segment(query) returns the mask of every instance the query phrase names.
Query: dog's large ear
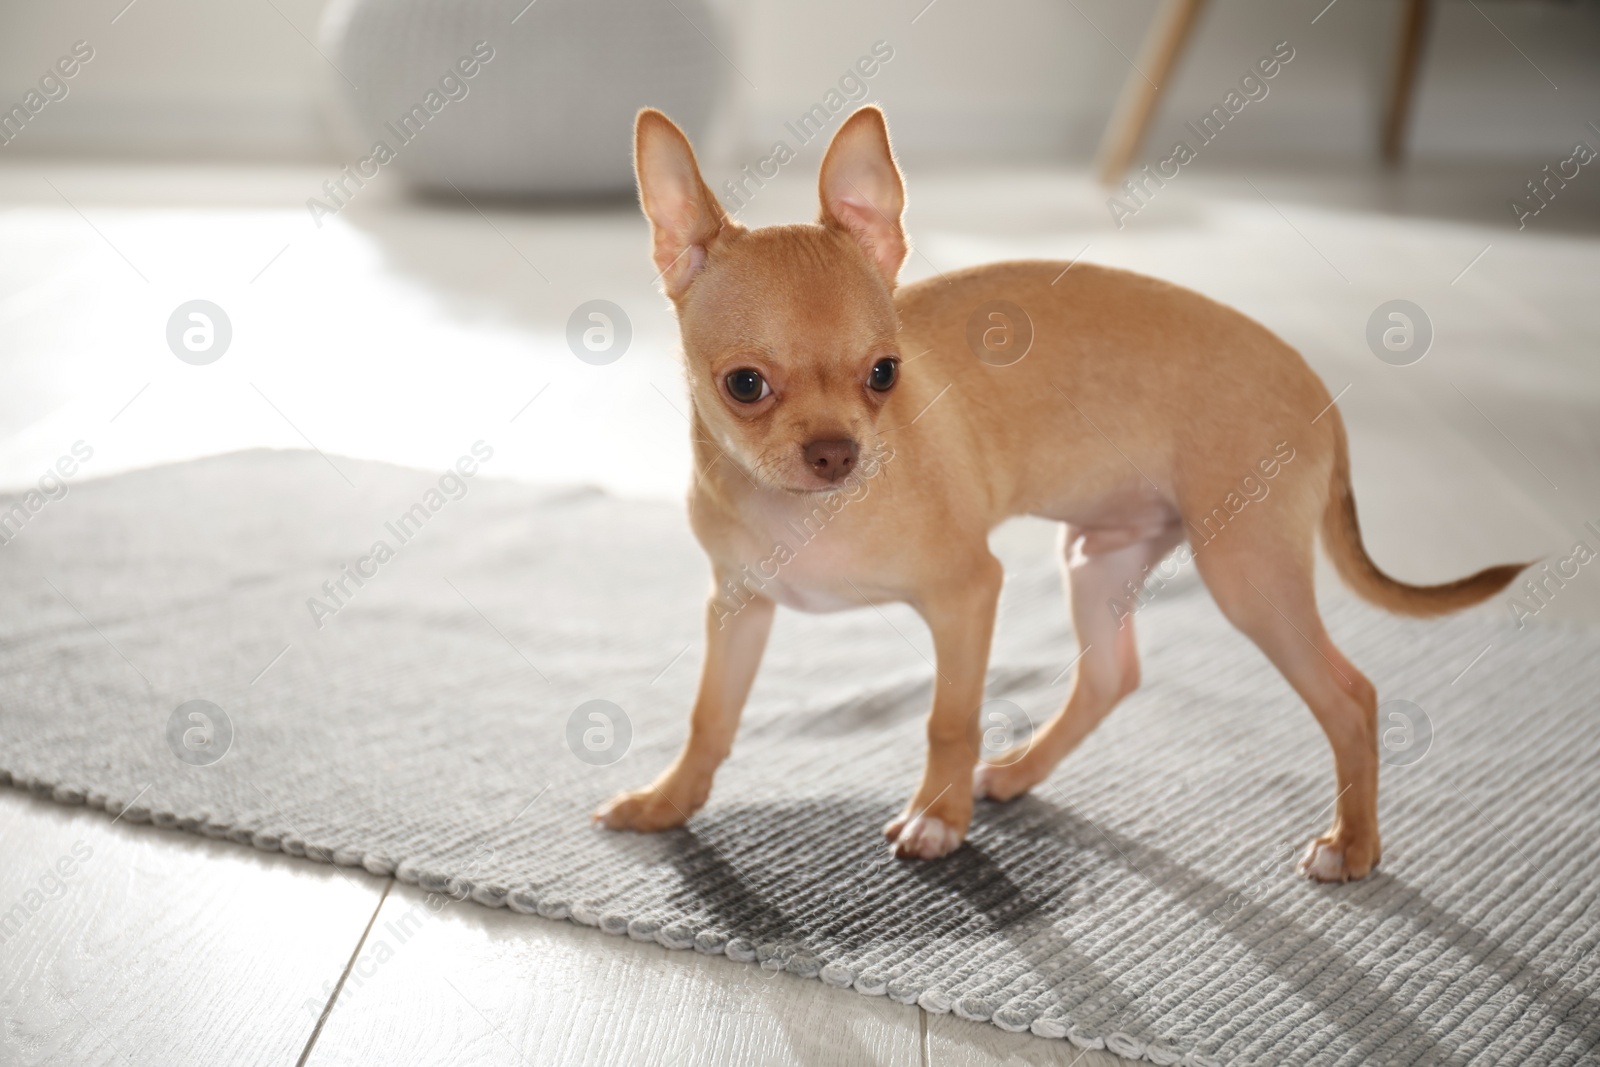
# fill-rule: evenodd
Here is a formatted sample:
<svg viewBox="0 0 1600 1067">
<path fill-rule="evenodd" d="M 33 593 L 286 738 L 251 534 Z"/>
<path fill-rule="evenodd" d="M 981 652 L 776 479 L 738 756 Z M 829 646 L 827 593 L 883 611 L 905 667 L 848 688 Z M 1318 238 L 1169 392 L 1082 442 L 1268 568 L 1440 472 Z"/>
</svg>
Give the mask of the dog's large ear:
<svg viewBox="0 0 1600 1067">
<path fill-rule="evenodd" d="M 892 288 L 908 251 L 901 220 L 905 202 L 902 178 L 891 151 L 885 120 L 880 109 L 870 106 L 859 109 L 848 118 L 833 138 L 822 164 L 819 185 L 822 224 L 845 230 L 855 238 Z"/>
<path fill-rule="evenodd" d="M 635 135 L 635 170 L 643 211 L 652 225 L 653 257 L 668 295 L 675 300 L 683 295 L 704 264 L 708 246 L 731 225 L 720 203 L 703 183 L 690 143 L 680 128 L 659 111 L 646 108 L 637 115 Z"/>
</svg>

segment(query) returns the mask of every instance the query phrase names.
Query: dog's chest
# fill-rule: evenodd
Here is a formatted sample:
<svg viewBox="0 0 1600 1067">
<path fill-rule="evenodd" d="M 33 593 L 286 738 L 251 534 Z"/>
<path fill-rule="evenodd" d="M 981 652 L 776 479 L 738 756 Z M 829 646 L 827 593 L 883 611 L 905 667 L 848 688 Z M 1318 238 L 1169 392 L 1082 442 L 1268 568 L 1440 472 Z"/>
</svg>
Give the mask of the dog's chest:
<svg viewBox="0 0 1600 1067">
<path fill-rule="evenodd" d="M 724 530 L 719 545 L 711 546 L 726 572 L 724 585 L 731 580 L 738 591 L 765 596 L 784 606 L 807 612 L 829 612 L 862 606 L 872 595 L 866 590 L 872 583 L 861 573 L 865 555 L 854 543 L 852 524 L 843 518 L 844 507 L 819 497 L 820 502 L 806 510 L 798 507 L 756 508 L 744 514 L 738 524 Z"/>
</svg>

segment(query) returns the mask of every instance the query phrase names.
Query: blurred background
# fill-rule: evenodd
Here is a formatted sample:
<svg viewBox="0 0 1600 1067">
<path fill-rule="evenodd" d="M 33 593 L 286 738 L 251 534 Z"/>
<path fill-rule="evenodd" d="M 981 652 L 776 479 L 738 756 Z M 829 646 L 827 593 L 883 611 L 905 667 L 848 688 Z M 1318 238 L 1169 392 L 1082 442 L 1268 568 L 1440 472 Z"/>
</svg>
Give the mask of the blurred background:
<svg viewBox="0 0 1600 1067">
<path fill-rule="evenodd" d="M 789 5 L 766 0 L 66 0 L 0 9 L 0 349 L 8 387 L 0 396 L 0 487 L 24 487 L 80 440 L 95 452 L 82 477 L 248 447 L 290 447 L 441 469 L 477 438 L 496 443 L 491 475 L 675 498 L 689 479 L 686 415 L 671 309 L 657 291 L 629 174 L 630 116 L 643 103 L 667 109 L 695 139 L 709 185 L 750 225 L 813 218 L 815 173 L 828 135 L 862 101 L 884 106 L 910 187 L 908 280 L 1012 256 L 1098 261 L 1160 275 L 1239 307 L 1293 342 L 1326 380 L 1352 425 L 1359 495 L 1376 556 L 1415 581 L 1550 551 L 1599 514 L 1595 278 L 1600 276 L 1600 169 L 1584 159 L 1600 147 L 1600 4 L 1497 0 L 996 0 L 877 0 Z M 1403 298 L 1425 315 L 1427 343 L 1403 361 L 1372 349 L 1367 326 L 1380 307 Z M 606 351 L 582 339 L 604 300 Z M 214 310 L 192 337 L 194 300 Z"/>
<path fill-rule="evenodd" d="M 871 98 L 887 107 L 905 161 L 1088 161 L 1159 6 L 1156 0 L 1031 0 L 778 3 L 774 0 L 717 0 L 712 4 L 639 3 L 677 19 L 695 13 L 726 55 L 703 71 L 717 86 L 723 150 L 764 151 L 784 124 L 812 106 L 877 39 L 894 45 L 895 57 L 871 82 Z M 4 100 L 19 100 L 41 72 L 76 40 L 90 39 L 97 56 L 72 87 L 72 102 L 4 150 L 6 155 L 205 161 L 341 161 L 340 76 L 320 52 L 326 0 L 135 0 L 67 0 L 50 4 L 8 4 L 0 18 Z M 1371 155 L 1405 5 L 1393 0 L 1339 0 L 1312 26 L 1328 0 L 1216 0 L 1206 9 L 1165 93 L 1168 107 L 1155 129 L 1161 144 L 1279 39 L 1296 44 L 1293 77 L 1274 87 L 1275 105 L 1217 148 L 1218 158 L 1285 154 L 1326 163 Z M 1600 94 L 1600 12 L 1594 4 L 1445 0 L 1435 5 L 1411 143 L 1415 159 L 1537 158 L 1570 147 Z M 604 57 L 630 5 L 601 2 L 594 48 Z M 505 35 L 537 34 L 560 0 L 539 0 Z M 498 4 L 396 3 L 400 8 L 503 11 L 508 21 L 523 6 L 510 0 Z M 579 83 L 545 104 L 562 108 L 585 91 Z"/>
</svg>

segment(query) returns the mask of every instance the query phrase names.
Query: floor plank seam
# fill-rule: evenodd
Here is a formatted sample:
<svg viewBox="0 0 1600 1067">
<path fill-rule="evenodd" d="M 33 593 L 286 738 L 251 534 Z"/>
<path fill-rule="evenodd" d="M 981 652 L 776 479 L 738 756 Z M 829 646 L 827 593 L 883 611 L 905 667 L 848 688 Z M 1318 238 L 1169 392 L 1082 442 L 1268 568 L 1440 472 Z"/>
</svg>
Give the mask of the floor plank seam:
<svg viewBox="0 0 1600 1067">
<path fill-rule="evenodd" d="M 305 1067 L 311 1053 L 366 942 L 388 896 L 395 883 L 395 878 L 386 879 L 383 891 L 334 988 L 322 1010 L 295 1067 Z"/>
</svg>

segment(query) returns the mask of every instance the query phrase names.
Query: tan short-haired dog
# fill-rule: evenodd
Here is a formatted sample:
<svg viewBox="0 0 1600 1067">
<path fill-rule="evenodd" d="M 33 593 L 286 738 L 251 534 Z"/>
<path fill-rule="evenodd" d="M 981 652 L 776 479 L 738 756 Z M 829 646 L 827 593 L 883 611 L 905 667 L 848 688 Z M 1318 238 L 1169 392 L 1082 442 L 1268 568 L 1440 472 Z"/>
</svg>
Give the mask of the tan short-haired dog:
<svg viewBox="0 0 1600 1067">
<path fill-rule="evenodd" d="M 1120 270 L 1055 262 L 1003 262 L 896 287 L 907 245 L 901 222 L 905 194 L 881 112 L 868 106 L 843 123 L 821 164 L 819 221 L 749 230 L 730 220 L 702 180 L 688 139 L 664 114 L 646 109 L 636 121 L 636 172 L 655 259 L 680 323 L 691 396 L 696 480 L 690 496 L 690 521 L 714 568 L 705 661 L 683 753 L 652 785 L 616 796 L 595 814 L 606 827 L 651 831 L 682 825 L 707 800 L 715 770 L 728 754 L 778 603 L 814 612 L 892 601 L 909 602 L 931 627 L 937 663 L 925 769 L 915 796 L 884 830 L 898 855 L 935 859 L 963 842 L 976 795 L 1008 801 L 1040 782 L 1140 680 L 1131 615 L 1147 571 L 1187 539 L 1199 573 L 1227 618 L 1257 644 L 1310 707 L 1332 745 L 1338 790 L 1333 826 L 1309 845 L 1300 870 L 1323 882 L 1364 877 L 1379 859 L 1375 688 L 1333 645 L 1320 619 L 1312 585 L 1316 530 L 1340 575 L 1359 595 L 1391 611 L 1427 617 L 1475 604 L 1504 587 L 1521 568 L 1502 565 L 1445 585 L 1414 587 L 1384 575 L 1360 542 L 1342 421 L 1322 383 L 1295 351 L 1259 324 L 1194 292 Z M 1081 654 L 1067 704 L 1022 751 L 980 765 L 978 720 L 1002 571 L 986 539 L 1004 518 L 1027 514 L 1062 521 L 1071 612 Z M 997 359 L 968 343 L 973 313 L 994 300 L 1020 307 L 1032 324 L 1031 350 Z M 871 491 L 846 507 L 825 508 L 826 529 L 798 551 L 774 554 L 808 519 L 873 474 Z M 1271 478 L 1270 499 L 1252 488 Z"/>
</svg>

